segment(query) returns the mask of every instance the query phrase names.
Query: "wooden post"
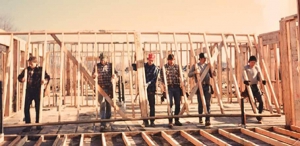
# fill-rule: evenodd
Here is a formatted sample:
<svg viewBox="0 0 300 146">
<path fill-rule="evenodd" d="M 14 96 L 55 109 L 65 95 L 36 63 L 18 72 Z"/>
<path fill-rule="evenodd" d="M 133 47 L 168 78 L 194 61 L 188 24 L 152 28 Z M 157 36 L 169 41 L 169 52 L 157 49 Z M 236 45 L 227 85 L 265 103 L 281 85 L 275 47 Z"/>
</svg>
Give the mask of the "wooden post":
<svg viewBox="0 0 300 146">
<path fill-rule="evenodd" d="M 132 115 L 134 119 L 135 117 L 135 107 L 134 109 L 135 103 L 133 97 L 133 78 L 132 80 L 133 70 L 131 65 L 132 63 L 130 58 L 129 57 L 129 53 L 130 55 L 129 50 L 129 46 L 128 35 L 128 31 L 126 34 L 126 45 L 128 60 L 129 68 L 128 66 L 129 70 L 129 90 L 131 99 L 132 109 Z"/>
<path fill-rule="evenodd" d="M 3 90 L 4 91 L 3 94 L 3 99 L 4 97 L 3 104 L 3 112 L 4 116 L 3 117 L 6 115 L 7 116 L 9 115 L 10 105 L 11 104 L 7 101 L 10 101 L 10 97 L 7 95 L 11 95 L 8 90 L 11 89 L 8 85 L 9 85 L 9 81 L 10 81 L 12 77 L 12 73 L 10 69 L 11 68 L 12 68 L 11 62 L 12 63 L 11 59 L 12 57 L 11 58 L 13 51 L 13 34 L 11 34 L 10 39 L 10 46 L 7 51 L 7 57 L 5 70 L 5 74 Z M 7 104 L 8 106 L 6 106 Z M 8 109 L 6 108 L 8 107 Z"/>
<path fill-rule="evenodd" d="M 293 125 L 294 123 L 294 119 L 293 102 L 291 94 L 291 89 L 289 69 L 289 63 L 290 57 L 288 54 L 288 49 L 287 37 L 286 22 L 282 19 L 280 22 L 280 58 L 286 58 L 280 60 L 281 66 L 281 80 L 283 91 L 282 89 L 282 94 L 285 95 L 285 99 L 283 101 L 286 121 L 286 125 Z"/>
<path fill-rule="evenodd" d="M 162 87 L 164 90 L 166 94 L 167 108 L 168 115 L 171 115 L 172 112 L 169 104 L 170 103 L 169 99 L 168 86 L 166 76 L 167 78 L 166 74 L 166 70 L 164 64 L 165 66 L 164 62 L 165 62 L 162 49 L 160 37 L 160 32 L 158 32 L 158 38 L 160 53 L 160 61 L 161 71 L 163 75 L 163 77 L 164 87 Z M 167 54 L 166 55 L 167 57 Z"/>
<path fill-rule="evenodd" d="M 183 74 L 182 67 L 182 63 L 180 62 L 181 58 L 179 53 L 175 33 L 173 33 L 173 38 L 175 47 L 176 55 L 177 59 L 176 59 L 178 63 L 179 67 L 180 81 L 181 86 L 182 84 L 181 89 L 183 93 L 184 103 L 184 104 L 179 114 L 180 115 L 182 115 L 184 112 L 185 110 L 188 114 L 189 112 L 189 105 L 187 101 L 187 98 L 185 92 L 186 94 L 186 90 L 185 88 Z"/>
<path fill-rule="evenodd" d="M 117 106 L 116 103 L 116 94 L 115 96 L 116 88 L 115 90 L 116 86 L 116 82 L 114 78 L 112 80 L 113 92 L 113 96 L 112 94 L 113 98 L 113 105 L 115 105 L 114 108 L 114 117 L 116 120 L 116 110 L 115 106 Z M 113 52 L 109 54 L 111 54 L 112 62 L 112 73 L 114 76 L 115 72 L 115 51 L 111 51 Z M 115 50 L 115 47 L 113 43 L 113 35 L 111 32 L 111 50 Z"/>
<path fill-rule="evenodd" d="M 39 122 L 42 123 L 42 118 L 43 114 L 42 113 L 43 106 L 42 102 L 43 104 L 44 90 L 45 84 L 43 83 L 41 84 L 40 99 L 40 104 L 38 105 L 37 104 L 34 106 L 39 106 L 40 107 L 39 112 Z M 42 75 L 41 80 L 44 80 L 45 78 L 45 77 L 46 61 L 43 61 L 42 68 Z M 45 36 L 44 47 L 42 51 L 43 52 L 43 56 L 46 56 L 47 40 L 47 33 L 45 33 Z"/>
<path fill-rule="evenodd" d="M 146 88 L 143 88 L 145 84 L 146 81 L 145 80 L 144 60 L 144 56 L 139 54 L 143 54 L 142 52 L 141 43 L 142 45 L 140 38 L 140 33 L 134 33 L 134 37 L 136 49 L 136 54 L 137 70 L 138 82 L 139 88 L 138 92 L 139 91 L 141 114 L 142 117 L 147 117 L 148 113 L 147 112 L 147 100 L 146 102 L 147 96 L 147 92 Z"/>
<path fill-rule="evenodd" d="M 28 58 L 28 49 L 31 44 L 30 45 L 31 40 L 31 36 L 29 32 L 28 37 L 28 39 L 26 45 L 24 59 L 24 64 L 25 62 L 24 68 L 25 72 L 24 70 L 24 78 L 25 82 L 23 84 L 22 90 L 23 88 L 21 99 L 22 103 L 21 101 L 21 110 L 25 109 L 24 108 L 25 102 L 26 91 L 27 85 L 27 76 L 28 72 L 27 68 L 28 64 L 27 62 Z M 24 112 L 21 112 L 22 114 L 20 118 L 20 121 L 23 121 L 24 116 Z"/>
</svg>

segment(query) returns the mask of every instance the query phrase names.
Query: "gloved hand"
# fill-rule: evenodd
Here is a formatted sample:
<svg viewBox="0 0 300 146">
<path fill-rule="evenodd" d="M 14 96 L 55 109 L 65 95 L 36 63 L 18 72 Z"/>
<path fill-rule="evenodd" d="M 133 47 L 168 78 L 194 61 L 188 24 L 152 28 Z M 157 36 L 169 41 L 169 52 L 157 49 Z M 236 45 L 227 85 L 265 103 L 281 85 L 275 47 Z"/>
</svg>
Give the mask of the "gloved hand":
<svg viewBox="0 0 300 146">
<path fill-rule="evenodd" d="M 151 84 L 151 83 L 152 82 L 149 82 L 144 85 L 146 88 Z"/>
<path fill-rule="evenodd" d="M 200 74 L 200 70 L 199 69 L 195 69 L 194 73 L 196 74 Z"/>
<path fill-rule="evenodd" d="M 266 85 L 266 80 L 262 80 L 262 84 L 265 85 Z"/>
<path fill-rule="evenodd" d="M 244 81 L 245 86 L 246 85 L 250 85 L 250 81 Z"/>
</svg>

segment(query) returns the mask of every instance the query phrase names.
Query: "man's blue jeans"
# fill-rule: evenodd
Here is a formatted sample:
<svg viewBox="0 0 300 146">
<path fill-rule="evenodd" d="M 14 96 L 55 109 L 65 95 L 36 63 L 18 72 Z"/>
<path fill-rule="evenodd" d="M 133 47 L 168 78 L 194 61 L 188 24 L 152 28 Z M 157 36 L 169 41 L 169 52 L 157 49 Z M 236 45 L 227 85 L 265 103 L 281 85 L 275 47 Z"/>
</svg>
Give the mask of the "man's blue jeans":
<svg viewBox="0 0 300 146">
<path fill-rule="evenodd" d="M 168 91 L 170 103 L 170 108 L 172 113 L 173 99 L 174 97 L 175 105 L 175 114 L 173 115 L 178 115 L 180 111 L 180 101 L 181 99 L 180 94 L 180 90 L 181 90 L 179 86 L 176 86 L 172 87 L 168 87 Z M 172 123 L 172 118 L 170 118 L 169 121 L 169 123 Z M 175 118 L 175 122 L 180 120 L 179 119 L 179 118 Z"/>
<path fill-rule="evenodd" d="M 98 101 L 100 105 L 100 113 L 99 111 L 101 119 L 110 119 L 111 117 L 111 106 L 107 100 L 100 94 L 98 94 Z M 111 93 L 112 92 L 111 89 L 107 88 L 103 88 L 104 91 L 110 96 L 112 96 Z M 101 122 L 101 126 L 106 126 L 106 123 L 108 122 Z"/>
</svg>

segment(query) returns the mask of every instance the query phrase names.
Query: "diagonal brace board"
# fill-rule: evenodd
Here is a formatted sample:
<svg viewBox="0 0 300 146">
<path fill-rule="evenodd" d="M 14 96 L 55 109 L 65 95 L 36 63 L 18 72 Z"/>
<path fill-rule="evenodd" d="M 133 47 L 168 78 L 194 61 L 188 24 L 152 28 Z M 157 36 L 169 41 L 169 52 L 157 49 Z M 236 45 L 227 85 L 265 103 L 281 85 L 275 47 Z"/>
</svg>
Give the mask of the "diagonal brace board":
<svg viewBox="0 0 300 146">
<path fill-rule="evenodd" d="M 177 60 L 179 67 L 180 82 L 181 86 L 182 84 L 181 89 L 183 93 L 184 100 L 184 104 L 179 114 L 180 115 L 182 115 L 184 112 L 185 110 L 188 114 L 189 112 L 189 105 L 187 101 L 187 98 L 185 92 L 186 94 L 186 90 L 184 84 L 184 79 L 182 69 L 182 65 L 180 61 L 181 59 L 180 60 L 180 55 L 178 51 L 178 48 L 176 38 L 175 33 L 173 33 L 173 38 L 175 47 Z"/>
<path fill-rule="evenodd" d="M 206 48 L 207 54 L 208 52 L 209 65 L 210 67 L 213 63 L 214 65 L 214 61 L 218 58 L 216 57 L 219 53 L 219 50 L 215 51 L 215 53 L 212 57 L 211 55 L 207 41 L 206 33 L 204 33 L 203 36 Z M 220 106 L 221 112 L 224 113 L 223 106 L 222 102 L 221 95 L 218 84 L 216 81 L 218 80 L 216 78 L 213 74 L 212 78 L 213 76 L 213 80 L 214 82 L 217 95 L 219 104 Z M 213 67 L 211 71 L 213 72 Z"/>
<path fill-rule="evenodd" d="M 123 118 L 127 118 L 126 114 L 120 109 L 117 105 L 113 104 L 113 102 L 110 97 L 106 94 L 104 90 L 98 85 L 98 92 L 108 101 L 111 106 L 115 107 L 118 112 L 121 116 Z M 86 69 L 81 65 L 79 65 L 80 67 L 80 71 L 84 74 L 82 75 L 86 76 L 87 81 L 90 82 L 91 85 L 95 85 L 95 81 L 94 80 L 90 75 Z M 60 48 L 63 49 L 63 50 L 70 59 L 75 65 L 78 65 L 79 64 L 75 57 L 74 57 L 70 51 L 69 51 L 64 47 Z M 56 41 L 58 40 L 58 43 L 61 44 L 61 42 L 57 39 Z M 52 37 L 55 34 L 51 34 Z"/>
</svg>

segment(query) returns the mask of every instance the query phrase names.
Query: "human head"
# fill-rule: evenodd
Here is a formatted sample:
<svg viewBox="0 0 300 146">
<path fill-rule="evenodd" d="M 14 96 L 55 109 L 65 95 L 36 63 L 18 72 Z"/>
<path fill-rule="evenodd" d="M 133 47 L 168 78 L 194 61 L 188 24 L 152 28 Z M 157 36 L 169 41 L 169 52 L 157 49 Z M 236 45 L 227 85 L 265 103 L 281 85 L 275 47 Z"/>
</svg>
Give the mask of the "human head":
<svg viewBox="0 0 300 146">
<path fill-rule="evenodd" d="M 102 52 L 104 53 L 101 53 L 99 57 L 100 61 L 101 64 L 105 64 L 107 61 L 108 57 L 108 53 Z"/>
<path fill-rule="evenodd" d="M 199 56 L 199 60 L 201 64 L 205 63 L 206 61 L 207 55 L 204 53 L 200 53 Z"/>
<path fill-rule="evenodd" d="M 148 59 L 148 64 L 151 65 L 153 64 L 155 57 L 155 55 L 151 53 L 149 55 L 148 53 L 147 61 Z"/>
<path fill-rule="evenodd" d="M 38 62 L 36 57 L 35 56 L 31 56 L 28 60 L 30 68 L 31 67 L 32 68 L 36 67 Z"/>
<path fill-rule="evenodd" d="M 175 58 L 173 54 L 169 54 L 167 58 L 168 62 L 168 64 L 172 64 L 170 65 L 174 64 L 174 62 Z"/>
<path fill-rule="evenodd" d="M 256 64 L 257 60 L 258 59 L 254 56 L 250 56 L 249 61 L 248 60 L 250 67 L 252 67 Z"/>
</svg>

